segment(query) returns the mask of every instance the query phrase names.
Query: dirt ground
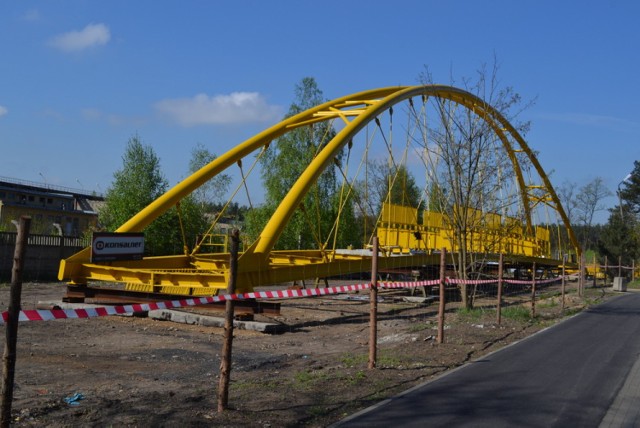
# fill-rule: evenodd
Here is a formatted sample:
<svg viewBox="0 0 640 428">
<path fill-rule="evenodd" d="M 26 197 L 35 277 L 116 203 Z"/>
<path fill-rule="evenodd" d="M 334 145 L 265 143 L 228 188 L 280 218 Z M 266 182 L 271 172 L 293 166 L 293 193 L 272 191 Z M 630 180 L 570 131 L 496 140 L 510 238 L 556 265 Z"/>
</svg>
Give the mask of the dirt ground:
<svg viewBox="0 0 640 428">
<path fill-rule="evenodd" d="M 496 324 L 495 296 L 479 299 L 476 306 L 484 309 L 467 312 L 459 310 L 459 302 L 447 303 L 444 344 L 435 344 L 437 324 L 437 302 L 426 304 L 404 302 L 405 291 L 381 291 L 379 307 L 377 369 L 367 370 L 369 326 L 368 292 L 344 296 L 282 300 L 280 315 L 259 315 L 255 320 L 282 324 L 285 330 L 277 335 L 235 329 L 229 402 L 231 409 L 218 414 L 216 400 L 223 328 L 179 324 L 146 318 L 117 316 L 87 319 L 20 323 L 13 409 L 14 427 L 116 426 L 131 427 L 213 426 L 236 427 L 324 427 L 373 404 L 523 338 L 611 295 L 607 289 L 588 289 L 585 298 L 577 298 L 574 283 L 569 283 L 565 312 L 561 313 L 557 287 L 542 290 L 536 305 L 537 316 L 532 320 L 528 315 L 530 294 L 525 291 L 507 297 L 501 325 Z M 30 284 L 23 285 L 23 309 L 33 309 L 40 301 L 60 300 L 65 292 L 62 284 Z M 7 310 L 9 298 L 9 286 L 1 286 L 0 307 Z"/>
</svg>

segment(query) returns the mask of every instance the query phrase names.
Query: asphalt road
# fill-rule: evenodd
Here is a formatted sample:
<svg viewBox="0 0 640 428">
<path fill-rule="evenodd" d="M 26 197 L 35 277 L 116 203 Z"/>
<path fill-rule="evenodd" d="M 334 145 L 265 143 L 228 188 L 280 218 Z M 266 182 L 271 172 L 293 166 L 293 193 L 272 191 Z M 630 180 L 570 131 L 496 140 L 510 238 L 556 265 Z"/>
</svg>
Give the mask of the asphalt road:
<svg viewBox="0 0 640 428">
<path fill-rule="evenodd" d="M 640 293 L 628 293 L 592 308 L 558 325 L 467 365 L 450 373 L 346 419 L 334 426 L 340 427 L 605 427 L 631 427 L 640 425 Z"/>
</svg>

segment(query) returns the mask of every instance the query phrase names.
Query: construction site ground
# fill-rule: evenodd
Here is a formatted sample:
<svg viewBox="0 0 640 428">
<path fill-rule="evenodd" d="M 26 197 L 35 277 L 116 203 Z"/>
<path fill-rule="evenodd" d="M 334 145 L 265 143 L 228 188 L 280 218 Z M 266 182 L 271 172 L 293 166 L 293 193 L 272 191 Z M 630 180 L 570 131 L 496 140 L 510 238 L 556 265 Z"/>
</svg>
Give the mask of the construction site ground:
<svg viewBox="0 0 640 428">
<path fill-rule="evenodd" d="M 476 300 L 476 310 L 462 312 L 459 301 L 447 302 L 444 344 L 436 344 L 438 303 L 435 299 L 422 303 L 404 301 L 407 290 L 381 291 L 379 304 L 377 369 L 367 369 L 369 346 L 369 310 L 368 291 L 348 295 L 282 300 L 280 314 L 255 316 L 255 321 L 280 325 L 279 334 L 269 334 L 248 330 L 235 329 L 228 411 L 217 413 L 218 376 L 224 328 L 185 324 L 142 317 L 119 316 L 20 323 L 13 407 L 13 422 L 16 427 L 74 427 L 78 426 L 173 427 L 290 427 L 297 426 L 324 427 L 362 409 L 525 337 L 612 295 L 611 288 L 587 288 L 584 297 L 577 297 L 575 282 L 567 284 L 565 311 L 561 310 L 559 286 L 544 288 L 538 293 L 535 319 L 530 319 L 530 292 L 523 290 L 505 297 L 502 323 L 496 323 L 496 299 L 492 294 Z M 23 284 L 23 309 L 34 309 L 39 302 L 61 300 L 66 288 L 61 283 Z M 0 287 L 0 306 L 6 310 L 9 300 L 9 285 Z"/>
</svg>

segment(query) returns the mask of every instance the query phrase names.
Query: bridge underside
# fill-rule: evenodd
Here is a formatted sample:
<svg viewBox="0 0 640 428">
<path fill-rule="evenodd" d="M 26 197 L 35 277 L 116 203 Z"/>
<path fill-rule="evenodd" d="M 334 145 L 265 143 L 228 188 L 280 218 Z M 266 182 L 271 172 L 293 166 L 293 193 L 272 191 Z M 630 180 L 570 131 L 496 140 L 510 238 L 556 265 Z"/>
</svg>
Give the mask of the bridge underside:
<svg viewBox="0 0 640 428">
<path fill-rule="evenodd" d="M 95 281 L 124 284 L 126 290 L 144 293 L 156 293 L 191 296 L 205 296 L 223 293 L 227 290 L 228 276 L 229 254 L 221 253 L 193 258 L 186 256 L 152 257 L 137 261 L 121 262 L 116 266 L 104 264 L 84 264 L 82 268 L 83 274 L 81 284 Z M 290 285 L 296 281 L 313 280 L 317 281 L 334 278 L 347 278 L 357 274 L 363 274 L 363 278 L 369 278 L 372 257 L 370 250 L 338 250 L 334 252 L 304 251 L 273 251 L 266 266 L 254 261 L 243 262 L 242 253 L 240 257 L 236 288 L 239 293 L 253 291 L 257 286 Z M 420 271 L 423 277 L 438 271 L 441 255 L 437 252 L 412 254 L 380 254 L 378 258 L 378 270 L 386 272 L 405 272 L 409 269 Z M 547 258 L 514 255 L 505 257 L 505 264 L 531 267 L 534 262 L 538 268 L 557 269 L 562 262 Z M 468 254 L 467 257 L 476 257 L 486 264 L 497 263 L 499 259 L 498 254 Z M 449 253 L 447 257 L 447 265 L 452 266 L 458 263 L 458 255 Z"/>
</svg>

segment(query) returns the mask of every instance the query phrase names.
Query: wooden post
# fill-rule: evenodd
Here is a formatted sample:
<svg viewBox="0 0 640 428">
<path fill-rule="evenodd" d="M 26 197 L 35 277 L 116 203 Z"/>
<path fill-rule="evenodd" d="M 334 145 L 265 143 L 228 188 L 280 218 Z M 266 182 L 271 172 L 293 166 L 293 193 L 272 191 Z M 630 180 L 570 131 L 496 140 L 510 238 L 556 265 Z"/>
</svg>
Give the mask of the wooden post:
<svg viewBox="0 0 640 428">
<path fill-rule="evenodd" d="M 620 256 L 619 255 L 618 266 L 618 277 L 622 277 L 622 260 L 621 262 L 622 257 Z"/>
<path fill-rule="evenodd" d="M 632 266 L 631 281 L 633 282 L 635 279 L 635 260 L 632 260 Z"/>
<path fill-rule="evenodd" d="M 531 304 L 531 317 L 535 319 L 536 313 L 535 303 L 536 285 L 536 263 L 534 262 L 532 266 L 532 283 Z"/>
<path fill-rule="evenodd" d="M 585 262 L 585 258 L 584 254 L 581 254 L 580 259 L 580 263 L 579 267 L 580 271 L 578 286 L 578 295 L 579 297 L 583 297 L 584 293 L 584 286 L 586 274 Z"/>
<path fill-rule="evenodd" d="M 437 343 L 440 344 L 444 343 L 444 333 L 445 311 L 445 281 L 446 259 L 446 248 L 442 248 L 441 252 L 440 263 L 440 273 L 439 296 L 438 326 Z"/>
<path fill-rule="evenodd" d="M 3 357 L 2 402 L 0 420 L 0 427 L 7 428 L 11 425 L 11 414 L 15 373 L 15 368 L 17 353 L 17 340 L 19 315 L 21 308 L 22 274 L 24 266 L 24 261 L 28 240 L 31 218 L 26 216 L 21 216 L 18 228 L 14 256 L 8 314 L 5 326 L 5 333 L 6 339 Z"/>
<path fill-rule="evenodd" d="M 369 347 L 369 351 L 368 368 L 373 370 L 376 366 L 377 354 L 377 302 L 378 258 L 378 237 L 374 235 L 373 240 L 372 269 L 371 274 L 370 303 L 370 324 Z"/>
<path fill-rule="evenodd" d="M 606 287 L 607 283 L 608 269 L 608 259 L 606 255 L 605 257 L 604 274 L 604 284 L 602 285 Z"/>
<path fill-rule="evenodd" d="M 232 363 L 232 352 L 234 312 L 234 301 L 230 299 L 225 302 L 225 322 L 223 347 L 220 366 L 220 374 L 218 392 L 218 404 L 217 408 L 218 412 L 222 412 L 228 408 L 228 398 L 230 375 Z M 227 290 L 227 294 L 235 294 L 237 275 L 237 266 L 239 242 L 239 233 L 238 229 L 233 229 L 231 236 L 229 278 Z"/>
<path fill-rule="evenodd" d="M 503 277 L 503 255 L 502 252 L 499 256 L 498 277 L 497 303 L 497 323 L 500 324 L 501 322 L 501 305 L 502 299 Z"/>
<path fill-rule="evenodd" d="M 565 284 L 566 278 L 565 278 L 567 257 L 563 256 L 562 274 L 561 281 L 561 311 L 564 312 L 565 306 Z"/>
</svg>

